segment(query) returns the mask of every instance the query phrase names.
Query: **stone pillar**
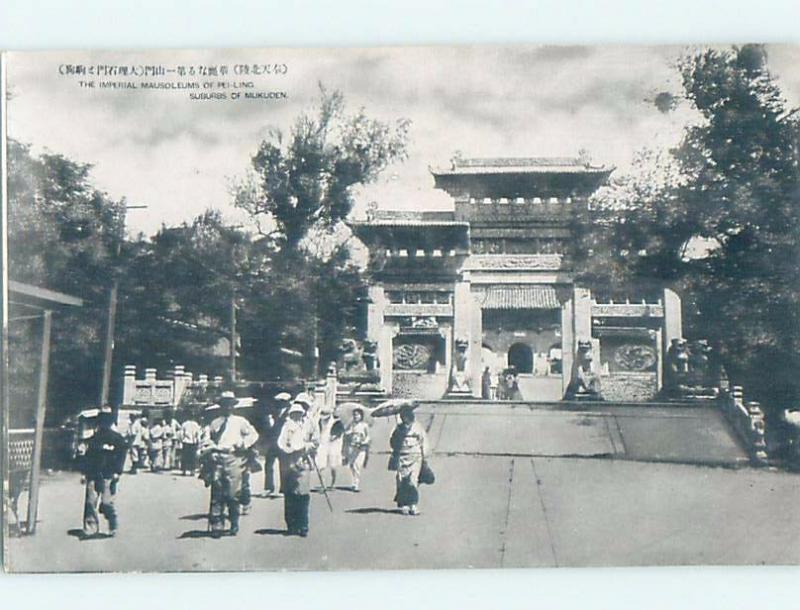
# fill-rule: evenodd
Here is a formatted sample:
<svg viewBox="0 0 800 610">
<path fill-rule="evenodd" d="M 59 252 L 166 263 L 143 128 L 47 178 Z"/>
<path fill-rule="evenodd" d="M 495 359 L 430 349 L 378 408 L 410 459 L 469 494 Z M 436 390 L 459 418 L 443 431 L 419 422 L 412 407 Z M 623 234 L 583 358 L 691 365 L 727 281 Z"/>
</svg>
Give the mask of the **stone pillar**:
<svg viewBox="0 0 800 610">
<path fill-rule="evenodd" d="M 664 330 L 663 337 L 665 346 L 669 346 L 672 339 L 677 338 L 683 338 L 682 325 L 682 316 L 681 299 L 675 292 L 669 289 L 664 289 L 663 298 L 664 322 Z"/>
<path fill-rule="evenodd" d="M 664 357 L 667 351 L 658 348 L 663 345 L 663 333 L 661 329 L 658 329 L 655 333 L 655 343 L 657 347 L 657 379 L 656 377 L 657 385 L 657 392 L 661 392 L 663 385 L 662 381 L 664 377 Z"/>
<path fill-rule="evenodd" d="M 185 370 L 185 365 L 176 365 L 173 370 L 172 376 L 173 382 L 172 404 L 177 407 L 183 394 L 186 389 Z"/>
<path fill-rule="evenodd" d="M 455 339 L 463 339 L 468 340 L 470 336 L 471 326 L 471 317 L 473 301 L 469 281 L 458 281 L 455 283 L 454 296 L 454 327 L 453 327 Z"/>
<path fill-rule="evenodd" d="M 369 298 L 369 302 L 367 310 L 367 339 L 376 343 L 379 343 L 384 323 L 384 314 L 386 302 L 383 285 L 371 285 L 368 292 Z"/>
<path fill-rule="evenodd" d="M 439 329 L 439 333 L 445 341 L 445 362 L 443 366 L 448 376 L 448 386 L 449 384 L 449 376 L 452 370 L 453 365 L 454 345 L 454 326 L 445 322 L 440 324 Z M 437 363 L 437 373 L 440 369 Z"/>
<path fill-rule="evenodd" d="M 374 342 L 377 346 L 377 355 L 381 388 L 387 392 L 391 392 L 392 360 L 392 337 L 391 330 L 386 328 L 385 313 L 386 299 L 383 285 L 371 285 L 368 290 L 369 300 L 367 311 L 367 340 Z"/>
<path fill-rule="evenodd" d="M 665 357 L 673 339 L 683 339 L 682 324 L 682 309 L 680 297 L 671 289 L 665 288 L 663 292 L 663 331 L 661 337 L 662 341 L 660 347 L 663 356 Z"/>
<path fill-rule="evenodd" d="M 574 338 L 573 353 L 578 340 L 591 340 L 592 336 L 591 305 L 591 294 L 589 289 L 575 286 L 573 290 L 574 298 L 573 312 L 574 328 Z"/>
<path fill-rule="evenodd" d="M 563 303 L 561 307 L 562 363 L 562 397 L 565 393 L 570 380 L 576 344 L 574 334 L 574 291 L 572 296 Z"/>
<path fill-rule="evenodd" d="M 590 289 L 574 286 L 574 329 L 573 358 L 576 350 L 578 341 L 587 340 L 591 342 L 593 352 L 592 371 L 599 374 L 600 352 L 600 341 L 592 337 L 592 317 L 591 310 L 592 302 Z"/>
<path fill-rule="evenodd" d="M 394 329 L 392 325 L 383 323 L 380 328 L 380 333 L 377 339 L 378 347 L 378 354 L 380 369 L 380 376 L 381 386 L 385 392 L 390 394 L 392 391 L 392 374 L 393 354 L 392 345 L 394 334 Z"/>
<path fill-rule="evenodd" d="M 481 398 L 481 382 L 483 369 L 485 365 L 482 362 L 482 311 L 479 303 L 475 295 L 471 295 L 471 324 L 469 346 L 470 366 L 471 370 L 470 373 L 472 396 L 477 398 Z"/>
<path fill-rule="evenodd" d="M 468 342 L 467 358 L 471 364 L 473 357 L 479 358 L 479 354 L 473 352 L 471 338 L 473 301 L 469 279 L 456 281 L 454 289 L 453 320 L 453 331 L 449 343 L 446 348 L 448 357 L 447 368 L 448 376 L 452 374 L 454 365 L 455 344 L 457 340 L 464 340 Z M 474 383 L 470 389 L 474 393 Z"/>
<path fill-rule="evenodd" d="M 122 404 L 125 405 L 131 405 L 135 403 L 136 369 L 135 365 L 126 365 L 124 369 L 123 397 Z"/>
</svg>

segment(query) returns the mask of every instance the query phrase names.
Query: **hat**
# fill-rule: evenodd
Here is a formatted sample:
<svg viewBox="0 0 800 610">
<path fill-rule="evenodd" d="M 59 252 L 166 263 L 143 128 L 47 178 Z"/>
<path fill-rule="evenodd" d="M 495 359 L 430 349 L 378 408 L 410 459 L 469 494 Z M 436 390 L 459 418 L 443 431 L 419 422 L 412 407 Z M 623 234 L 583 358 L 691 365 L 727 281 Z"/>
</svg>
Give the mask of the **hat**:
<svg viewBox="0 0 800 610">
<path fill-rule="evenodd" d="M 99 409 L 98 419 L 99 423 L 104 424 L 111 424 L 115 423 L 116 419 L 113 411 L 111 407 L 107 405 L 105 405 Z"/>
<path fill-rule="evenodd" d="M 235 395 L 233 391 L 223 391 L 220 396 L 218 401 L 221 406 L 232 406 L 237 404 L 238 400 Z"/>
<path fill-rule="evenodd" d="M 292 395 L 287 392 L 280 392 L 280 393 L 274 396 L 274 400 L 287 402 L 291 401 L 291 396 Z"/>
<path fill-rule="evenodd" d="M 299 413 L 305 416 L 305 410 L 302 404 L 294 401 L 286 414 L 290 416 L 294 413 Z"/>
<path fill-rule="evenodd" d="M 293 403 L 298 403 L 306 409 L 312 408 L 314 404 L 313 398 L 307 393 L 301 391 L 294 399 Z"/>
</svg>

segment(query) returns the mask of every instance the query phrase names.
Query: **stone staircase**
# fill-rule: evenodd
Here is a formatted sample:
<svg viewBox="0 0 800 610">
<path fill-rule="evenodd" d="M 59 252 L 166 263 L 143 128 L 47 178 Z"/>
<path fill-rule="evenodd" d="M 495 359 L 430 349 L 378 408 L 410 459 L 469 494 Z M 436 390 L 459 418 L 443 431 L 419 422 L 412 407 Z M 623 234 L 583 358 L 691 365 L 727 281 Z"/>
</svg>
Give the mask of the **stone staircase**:
<svg viewBox="0 0 800 610">
<path fill-rule="evenodd" d="M 730 467 L 743 467 L 751 464 L 751 455 L 714 401 L 690 401 L 651 403 L 585 402 L 501 402 L 469 399 L 424 401 L 417 410 L 418 420 L 426 426 L 430 445 L 436 456 L 523 456 L 553 458 L 598 458 Z M 394 418 L 376 420 L 373 426 L 373 450 L 377 453 L 388 449 L 388 437 L 395 424 Z"/>
</svg>

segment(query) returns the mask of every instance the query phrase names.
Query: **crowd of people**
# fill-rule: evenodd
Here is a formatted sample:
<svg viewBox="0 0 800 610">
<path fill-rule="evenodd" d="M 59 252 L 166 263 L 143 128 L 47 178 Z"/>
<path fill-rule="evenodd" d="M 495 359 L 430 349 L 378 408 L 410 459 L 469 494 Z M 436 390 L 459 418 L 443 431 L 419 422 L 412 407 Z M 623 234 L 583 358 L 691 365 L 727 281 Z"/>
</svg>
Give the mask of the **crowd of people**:
<svg viewBox="0 0 800 610">
<path fill-rule="evenodd" d="M 285 391 L 274 397 L 273 405 L 252 422 L 236 413 L 234 408 L 238 401 L 233 392 L 225 391 L 198 419 L 187 413 L 180 422 L 170 410 L 161 419 L 132 413 L 124 434 L 117 432 L 111 408 L 105 408 L 100 411 L 96 432 L 88 441 L 82 464 L 85 483 L 84 532 L 89 536 L 99 532 L 99 513 L 107 517 L 110 535 L 117 533 L 118 521 L 114 503 L 119 479 L 128 462 L 131 475 L 148 468 L 151 472 L 176 471 L 186 476 L 198 475 L 210 490 L 208 526 L 211 537 L 238 534 L 240 517 L 249 511 L 252 497 L 251 479 L 254 473 L 264 472 L 263 496 L 283 497 L 287 534 L 307 537 L 309 530 L 310 493 L 316 481 L 323 493 L 336 484 L 337 471 L 344 466 L 350 471 L 352 492 L 360 492 L 362 473 L 368 462 L 371 440 L 366 408 L 352 402 L 345 414 L 325 406 L 317 406 L 312 396 L 303 392 L 293 397 Z M 425 460 L 426 439 L 424 428 L 416 421 L 413 404 L 397 409 L 398 423 L 391 436 L 389 469 L 396 472 L 396 503 L 402 514 L 418 515 L 419 484 L 433 481 Z"/>
</svg>

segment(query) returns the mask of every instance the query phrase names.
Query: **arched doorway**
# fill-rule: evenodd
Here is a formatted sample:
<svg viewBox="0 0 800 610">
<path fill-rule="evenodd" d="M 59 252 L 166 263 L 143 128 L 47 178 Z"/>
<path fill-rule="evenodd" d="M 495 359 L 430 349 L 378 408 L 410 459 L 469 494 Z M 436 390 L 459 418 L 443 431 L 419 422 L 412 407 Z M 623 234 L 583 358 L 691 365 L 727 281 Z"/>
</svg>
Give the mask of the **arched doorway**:
<svg viewBox="0 0 800 610">
<path fill-rule="evenodd" d="M 531 374 L 533 371 L 533 353 L 531 348 L 527 344 L 521 343 L 513 343 L 508 350 L 508 365 L 516 368 L 517 372 L 521 374 Z"/>
</svg>

